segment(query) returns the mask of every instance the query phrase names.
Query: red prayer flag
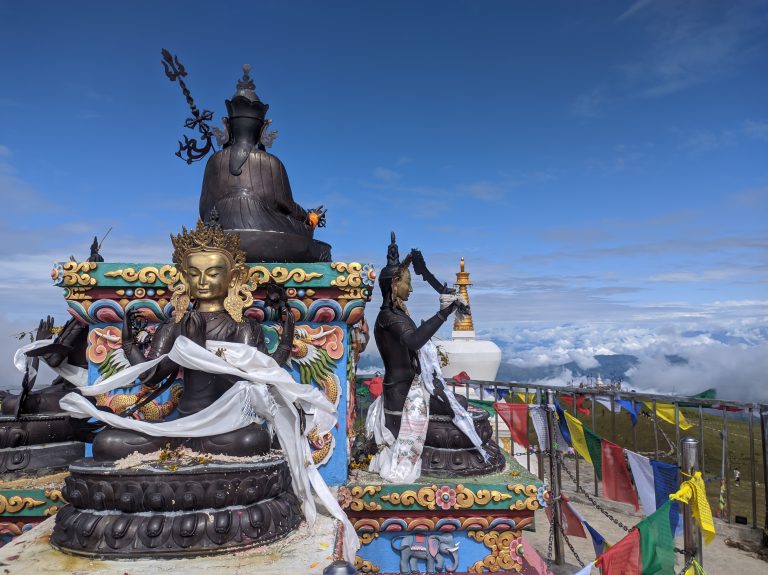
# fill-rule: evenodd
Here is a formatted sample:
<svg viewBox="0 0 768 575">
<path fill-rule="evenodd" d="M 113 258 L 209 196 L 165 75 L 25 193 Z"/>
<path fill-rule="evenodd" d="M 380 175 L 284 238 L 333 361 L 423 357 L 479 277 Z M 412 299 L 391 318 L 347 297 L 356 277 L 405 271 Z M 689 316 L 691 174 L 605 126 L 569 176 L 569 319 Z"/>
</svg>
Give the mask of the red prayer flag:
<svg viewBox="0 0 768 575">
<path fill-rule="evenodd" d="M 373 397 L 376 398 L 382 393 L 383 389 L 383 378 L 379 376 L 374 376 L 372 379 L 363 381 L 363 384 L 368 386 L 370 392 Z"/>
<path fill-rule="evenodd" d="M 602 569 L 602 575 L 642 575 L 642 561 L 640 543 L 640 532 L 636 529 L 632 529 L 629 534 L 596 559 L 595 566 Z"/>
<path fill-rule="evenodd" d="M 454 375 L 452 379 L 459 383 L 463 383 L 463 382 L 471 379 L 469 375 L 468 375 L 466 371 L 463 371 L 459 373 L 455 375 Z"/>
<path fill-rule="evenodd" d="M 528 405 L 524 404 L 514 404 L 506 402 L 496 402 L 492 405 L 502 419 L 507 425 L 512 435 L 513 441 L 518 444 L 528 448 L 529 444 L 527 431 L 528 421 Z"/>
<path fill-rule="evenodd" d="M 591 415 L 591 411 L 584 406 L 585 396 L 583 395 L 576 395 L 576 408 L 579 413 L 587 416 Z M 558 399 L 573 409 L 573 396 L 569 395 L 562 395 Z"/>
<path fill-rule="evenodd" d="M 586 532 L 580 517 L 577 515 L 565 494 L 561 493 L 560 506 L 560 513 L 563 529 L 567 536 L 572 536 L 586 538 Z M 547 517 L 551 522 L 552 508 L 550 504 L 545 510 Z"/>
<path fill-rule="evenodd" d="M 633 505 L 639 511 L 639 503 L 624 456 L 623 448 L 603 438 L 601 445 L 602 459 L 602 478 L 604 497 L 608 499 Z"/>
</svg>

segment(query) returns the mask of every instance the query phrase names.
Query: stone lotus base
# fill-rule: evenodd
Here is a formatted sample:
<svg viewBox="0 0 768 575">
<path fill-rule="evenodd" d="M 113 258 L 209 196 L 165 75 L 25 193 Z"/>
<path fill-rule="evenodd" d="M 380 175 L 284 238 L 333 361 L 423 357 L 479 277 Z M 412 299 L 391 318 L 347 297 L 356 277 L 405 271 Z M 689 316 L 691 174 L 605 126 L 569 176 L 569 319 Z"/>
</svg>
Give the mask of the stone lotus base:
<svg viewBox="0 0 768 575">
<path fill-rule="evenodd" d="M 109 559 L 158 558 L 188 557 L 224 553 L 270 544 L 288 535 L 297 528 L 301 520 L 300 503 L 291 490 L 291 477 L 282 453 L 273 451 L 256 462 L 211 461 L 179 467 L 160 463 L 125 469 L 118 464 L 82 460 L 72 465 L 62 493 L 70 504 L 58 512 L 50 543 L 58 549 L 70 554 Z"/>
</svg>

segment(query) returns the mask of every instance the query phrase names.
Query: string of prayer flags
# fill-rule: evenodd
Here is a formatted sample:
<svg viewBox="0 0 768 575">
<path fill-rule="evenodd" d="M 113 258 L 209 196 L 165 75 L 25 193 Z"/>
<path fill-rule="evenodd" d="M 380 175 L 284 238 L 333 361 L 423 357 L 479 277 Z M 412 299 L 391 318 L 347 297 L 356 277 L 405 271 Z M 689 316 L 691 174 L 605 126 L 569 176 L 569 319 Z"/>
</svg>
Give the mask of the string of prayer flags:
<svg viewBox="0 0 768 575">
<path fill-rule="evenodd" d="M 715 535 L 715 528 L 710 507 L 706 495 L 705 487 L 701 472 L 697 471 L 690 479 L 682 483 L 681 488 L 675 493 L 670 495 L 670 499 L 676 500 L 690 505 L 693 517 L 701 530 L 706 544 L 712 541 Z"/>
<path fill-rule="evenodd" d="M 517 395 L 521 402 L 525 404 L 534 404 L 536 401 L 536 393 L 532 392 L 524 393 L 526 392 L 518 392 Z"/>
<path fill-rule="evenodd" d="M 694 559 L 691 566 L 685 571 L 684 575 L 706 575 L 701 565 Z"/>
<path fill-rule="evenodd" d="M 583 395 L 576 395 L 576 408 L 577 412 L 583 415 L 587 416 L 591 415 L 590 409 L 584 406 L 585 396 Z M 574 400 L 572 395 L 567 395 L 563 394 L 559 396 L 560 401 L 568 406 L 573 410 Z"/>
<path fill-rule="evenodd" d="M 525 404 L 515 404 L 504 402 L 497 402 L 492 405 L 496 411 L 508 427 L 512 436 L 513 442 L 527 448 L 531 445 L 528 440 L 528 412 L 529 406 Z"/>
<path fill-rule="evenodd" d="M 673 405 L 657 402 L 655 412 L 658 417 L 667 422 L 675 426 L 675 409 Z M 693 426 L 687 421 L 682 412 L 678 410 L 679 425 L 680 429 L 685 430 L 689 429 Z M 644 405 L 653 412 L 653 402 L 645 401 Z"/>
<path fill-rule="evenodd" d="M 610 398 L 605 396 L 595 396 L 595 401 L 610 411 L 618 413 L 623 409 L 629 413 L 632 421 L 632 426 L 636 425 L 637 419 L 637 409 L 632 401 L 615 398 L 613 404 L 613 409 L 612 407 Z"/>
<path fill-rule="evenodd" d="M 602 481 L 605 498 L 633 505 L 635 510 L 639 510 L 639 504 L 625 460 L 623 448 L 603 438 L 601 447 L 602 453 Z"/>
</svg>

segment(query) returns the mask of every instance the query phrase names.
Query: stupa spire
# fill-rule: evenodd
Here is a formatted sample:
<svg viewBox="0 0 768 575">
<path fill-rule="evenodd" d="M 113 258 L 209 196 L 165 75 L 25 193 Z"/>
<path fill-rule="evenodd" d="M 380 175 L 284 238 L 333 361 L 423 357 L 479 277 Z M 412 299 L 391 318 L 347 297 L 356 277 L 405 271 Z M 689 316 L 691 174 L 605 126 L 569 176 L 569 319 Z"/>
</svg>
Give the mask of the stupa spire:
<svg viewBox="0 0 768 575">
<path fill-rule="evenodd" d="M 468 287 L 472 285 L 469 279 L 469 272 L 465 272 L 465 261 L 463 257 L 460 260 L 460 270 L 456 275 L 456 286 L 468 305 L 469 305 Z M 470 314 L 466 314 L 461 321 L 456 317 L 453 328 L 454 331 L 474 332 L 474 328 L 472 318 Z"/>
</svg>

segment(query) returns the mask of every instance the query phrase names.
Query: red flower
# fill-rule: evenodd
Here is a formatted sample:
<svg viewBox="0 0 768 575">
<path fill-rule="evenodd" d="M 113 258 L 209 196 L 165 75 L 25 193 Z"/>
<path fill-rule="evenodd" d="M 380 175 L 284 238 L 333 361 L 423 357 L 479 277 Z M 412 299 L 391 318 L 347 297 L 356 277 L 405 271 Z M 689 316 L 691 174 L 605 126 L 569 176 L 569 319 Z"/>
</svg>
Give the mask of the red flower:
<svg viewBox="0 0 768 575">
<path fill-rule="evenodd" d="M 436 496 L 436 503 L 442 510 L 450 510 L 456 503 L 456 492 L 453 488 L 446 486 L 442 486 L 436 490 L 435 494 Z"/>
</svg>

